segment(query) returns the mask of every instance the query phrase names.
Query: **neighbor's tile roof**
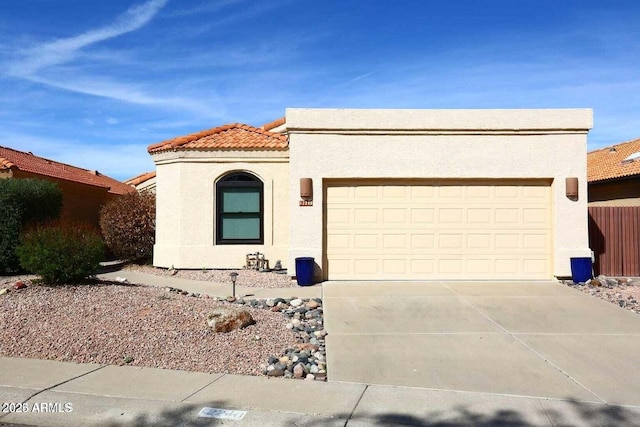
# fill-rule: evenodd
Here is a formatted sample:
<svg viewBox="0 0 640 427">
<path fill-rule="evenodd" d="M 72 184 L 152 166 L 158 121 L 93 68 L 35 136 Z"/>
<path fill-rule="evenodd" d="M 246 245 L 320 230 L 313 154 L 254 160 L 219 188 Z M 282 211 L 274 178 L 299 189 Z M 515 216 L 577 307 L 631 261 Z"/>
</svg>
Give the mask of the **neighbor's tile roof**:
<svg viewBox="0 0 640 427">
<path fill-rule="evenodd" d="M 640 175 L 640 159 L 623 162 L 630 155 L 640 152 L 640 138 L 587 153 L 587 168 L 588 182 L 593 182 L 625 177 L 636 175 Z"/>
<path fill-rule="evenodd" d="M 150 179 L 155 178 L 156 174 L 155 170 L 150 172 L 146 172 L 125 181 L 125 185 L 126 184 L 133 186 L 136 186 L 145 182 L 149 180 Z"/>
<path fill-rule="evenodd" d="M 151 145 L 147 148 L 149 153 L 155 153 L 172 150 L 286 150 L 288 147 L 288 141 L 286 136 L 281 134 L 243 124 L 235 123 L 221 126 L 189 135 L 175 138 Z"/>
<path fill-rule="evenodd" d="M 35 174 L 109 189 L 109 192 L 116 194 L 123 194 L 133 191 L 130 186 L 102 174 L 97 171 L 92 171 L 84 169 L 36 156 L 29 152 L 24 152 L 9 148 L 0 146 L 0 169 L 14 169 Z"/>
</svg>

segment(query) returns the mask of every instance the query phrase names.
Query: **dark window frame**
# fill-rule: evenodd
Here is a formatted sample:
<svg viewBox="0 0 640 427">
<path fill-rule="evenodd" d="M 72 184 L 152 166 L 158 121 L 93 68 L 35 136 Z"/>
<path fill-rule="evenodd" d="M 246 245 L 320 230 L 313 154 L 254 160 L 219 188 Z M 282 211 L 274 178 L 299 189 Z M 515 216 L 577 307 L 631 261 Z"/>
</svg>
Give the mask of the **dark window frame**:
<svg viewBox="0 0 640 427">
<path fill-rule="evenodd" d="M 233 172 L 226 175 L 216 183 L 216 205 L 215 209 L 216 215 L 216 245 L 253 244 L 264 244 L 264 184 L 258 177 L 246 172 Z M 231 188 L 259 188 L 259 239 L 226 239 L 222 236 L 223 222 L 224 218 L 242 218 L 255 217 L 255 213 L 224 213 L 224 201 L 223 194 L 224 190 Z"/>
</svg>

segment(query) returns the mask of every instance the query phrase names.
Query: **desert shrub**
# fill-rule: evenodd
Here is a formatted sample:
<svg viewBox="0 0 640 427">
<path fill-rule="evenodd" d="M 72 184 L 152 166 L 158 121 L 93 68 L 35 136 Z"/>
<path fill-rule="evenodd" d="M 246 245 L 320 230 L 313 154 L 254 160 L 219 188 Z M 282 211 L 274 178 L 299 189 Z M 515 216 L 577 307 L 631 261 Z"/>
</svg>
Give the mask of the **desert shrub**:
<svg viewBox="0 0 640 427">
<path fill-rule="evenodd" d="M 112 200 L 102 208 L 100 216 L 100 226 L 106 244 L 112 253 L 120 259 L 138 262 L 143 262 L 151 258 L 155 239 L 155 195 L 148 192 L 139 193 L 133 192 Z"/>
<path fill-rule="evenodd" d="M 44 282 L 54 284 L 74 282 L 85 278 L 94 272 L 98 268 L 104 252 L 104 244 L 97 230 L 85 224 L 58 221 L 53 223 L 36 225 L 27 229 L 21 237 L 21 243 L 16 249 L 21 266 L 28 271 L 41 276 Z"/>
<path fill-rule="evenodd" d="M 15 250 L 19 243 L 20 232 L 27 225 L 35 222 L 58 219 L 62 204 L 62 193 L 55 183 L 37 179 L 11 179 L 0 179 L 0 273 L 10 274 L 20 272 L 20 264 Z"/>
</svg>

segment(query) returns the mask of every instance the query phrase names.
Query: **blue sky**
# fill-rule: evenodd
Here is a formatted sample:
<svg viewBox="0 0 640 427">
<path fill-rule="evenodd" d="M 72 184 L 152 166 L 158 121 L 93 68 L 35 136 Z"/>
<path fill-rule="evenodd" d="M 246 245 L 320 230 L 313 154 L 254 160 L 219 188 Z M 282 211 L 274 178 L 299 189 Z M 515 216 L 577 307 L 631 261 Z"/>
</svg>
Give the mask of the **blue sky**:
<svg viewBox="0 0 640 427">
<path fill-rule="evenodd" d="M 594 108 L 595 126 L 589 137 L 589 150 L 640 137 L 640 1 L 550 0 L 142 0 L 89 1 L 79 0 L 3 0 L 0 4 L 0 144 L 125 179 L 154 168 L 145 148 L 151 143 L 228 123 L 241 122 L 257 126 L 283 116 L 286 107 L 343 108 Z"/>
</svg>

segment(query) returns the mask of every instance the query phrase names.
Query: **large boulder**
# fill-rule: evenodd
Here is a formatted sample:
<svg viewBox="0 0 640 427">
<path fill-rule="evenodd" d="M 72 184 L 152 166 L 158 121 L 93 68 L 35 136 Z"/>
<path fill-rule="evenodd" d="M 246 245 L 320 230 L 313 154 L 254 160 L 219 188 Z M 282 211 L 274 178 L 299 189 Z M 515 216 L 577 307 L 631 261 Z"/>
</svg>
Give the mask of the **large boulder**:
<svg viewBox="0 0 640 427">
<path fill-rule="evenodd" d="M 225 308 L 219 308 L 214 310 L 208 315 L 207 324 L 212 328 L 214 332 L 223 332 L 225 333 L 257 323 L 252 317 L 248 310 L 243 309 Z"/>
</svg>

